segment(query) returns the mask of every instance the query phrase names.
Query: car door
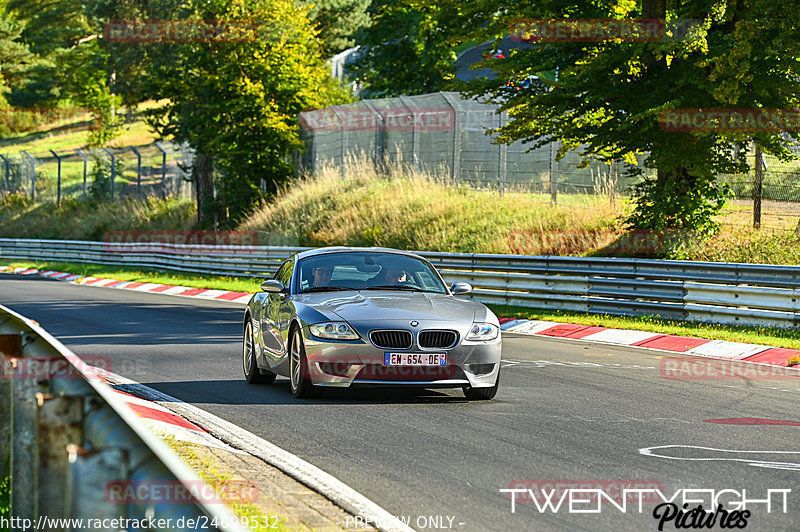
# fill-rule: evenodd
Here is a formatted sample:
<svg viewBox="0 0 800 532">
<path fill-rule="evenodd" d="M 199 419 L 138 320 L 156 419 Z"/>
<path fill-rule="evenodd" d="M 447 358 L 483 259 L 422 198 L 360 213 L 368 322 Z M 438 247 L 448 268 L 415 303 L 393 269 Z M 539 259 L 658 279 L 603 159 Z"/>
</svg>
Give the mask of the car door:
<svg viewBox="0 0 800 532">
<path fill-rule="evenodd" d="M 284 339 L 281 334 L 281 327 L 280 318 L 282 305 L 287 296 L 281 293 L 268 293 L 264 301 L 264 308 L 262 314 L 262 338 L 265 355 L 270 366 L 274 367 L 280 359 L 286 352 Z M 288 288 L 291 278 L 294 262 L 290 259 L 283 263 L 276 273 L 275 279 L 279 280 Z"/>
</svg>

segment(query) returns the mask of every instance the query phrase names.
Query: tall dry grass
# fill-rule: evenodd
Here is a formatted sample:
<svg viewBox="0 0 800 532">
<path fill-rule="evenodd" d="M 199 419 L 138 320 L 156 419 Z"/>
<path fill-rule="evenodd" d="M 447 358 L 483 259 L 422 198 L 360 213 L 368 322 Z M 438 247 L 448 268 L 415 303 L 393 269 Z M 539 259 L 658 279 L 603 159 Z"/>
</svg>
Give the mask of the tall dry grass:
<svg viewBox="0 0 800 532">
<path fill-rule="evenodd" d="M 251 216 L 239 229 L 260 232 L 263 241 L 275 245 L 322 246 L 329 245 L 382 246 L 406 249 L 460 252 L 546 254 L 586 254 L 611 242 L 618 236 L 621 207 L 612 207 L 607 196 L 561 195 L 558 205 L 551 205 L 549 195 L 507 191 L 501 198 L 497 191 L 475 190 L 398 165 L 387 168 L 385 172 L 378 172 L 371 163 L 362 159 L 349 161 L 345 168 L 328 166 L 314 175 L 307 175 L 287 187 L 273 202 Z"/>
</svg>

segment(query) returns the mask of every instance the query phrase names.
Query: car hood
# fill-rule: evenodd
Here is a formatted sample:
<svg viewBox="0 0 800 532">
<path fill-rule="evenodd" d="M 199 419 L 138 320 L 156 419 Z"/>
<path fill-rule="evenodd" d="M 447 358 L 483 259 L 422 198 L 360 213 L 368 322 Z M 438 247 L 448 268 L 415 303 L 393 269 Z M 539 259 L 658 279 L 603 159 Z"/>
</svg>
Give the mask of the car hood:
<svg viewBox="0 0 800 532">
<path fill-rule="evenodd" d="M 378 291 L 372 292 L 320 293 L 304 295 L 299 300 L 315 310 L 327 315 L 333 320 L 336 316 L 349 322 L 380 321 L 391 319 L 455 321 L 471 323 L 475 316 L 476 303 L 442 294 L 410 292 L 404 293 Z"/>
</svg>

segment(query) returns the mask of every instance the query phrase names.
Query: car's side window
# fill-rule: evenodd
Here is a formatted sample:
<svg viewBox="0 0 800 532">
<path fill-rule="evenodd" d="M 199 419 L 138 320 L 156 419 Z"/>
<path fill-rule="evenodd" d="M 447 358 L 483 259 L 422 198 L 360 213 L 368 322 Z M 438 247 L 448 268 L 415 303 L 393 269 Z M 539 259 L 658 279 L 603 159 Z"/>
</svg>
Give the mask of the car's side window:
<svg viewBox="0 0 800 532">
<path fill-rule="evenodd" d="M 286 260 L 276 273 L 275 279 L 279 280 L 283 283 L 286 288 L 291 290 L 290 283 L 292 274 L 293 266 L 293 260 Z"/>
</svg>

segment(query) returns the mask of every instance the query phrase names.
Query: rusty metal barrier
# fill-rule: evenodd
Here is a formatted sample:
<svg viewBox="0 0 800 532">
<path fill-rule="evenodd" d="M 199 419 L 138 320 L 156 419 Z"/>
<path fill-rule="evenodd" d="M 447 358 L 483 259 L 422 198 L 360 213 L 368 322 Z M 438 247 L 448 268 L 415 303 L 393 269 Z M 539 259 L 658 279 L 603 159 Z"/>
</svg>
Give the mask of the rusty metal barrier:
<svg viewBox="0 0 800 532">
<path fill-rule="evenodd" d="M 2 358 L 0 381 L 0 477 L 11 476 L 11 515 L 19 526 L 33 530 L 68 530 L 97 529 L 95 523 L 155 523 L 160 530 L 184 530 L 190 528 L 206 530 L 243 531 L 239 520 L 222 501 L 193 494 L 211 490 L 168 446 L 150 431 L 133 411 L 123 403 L 105 382 L 95 367 L 90 366 L 34 322 L 0 305 L 0 354 Z M 158 483 L 194 495 L 186 500 L 149 499 L 119 500 L 109 496 L 109 486 L 137 485 Z"/>
</svg>

